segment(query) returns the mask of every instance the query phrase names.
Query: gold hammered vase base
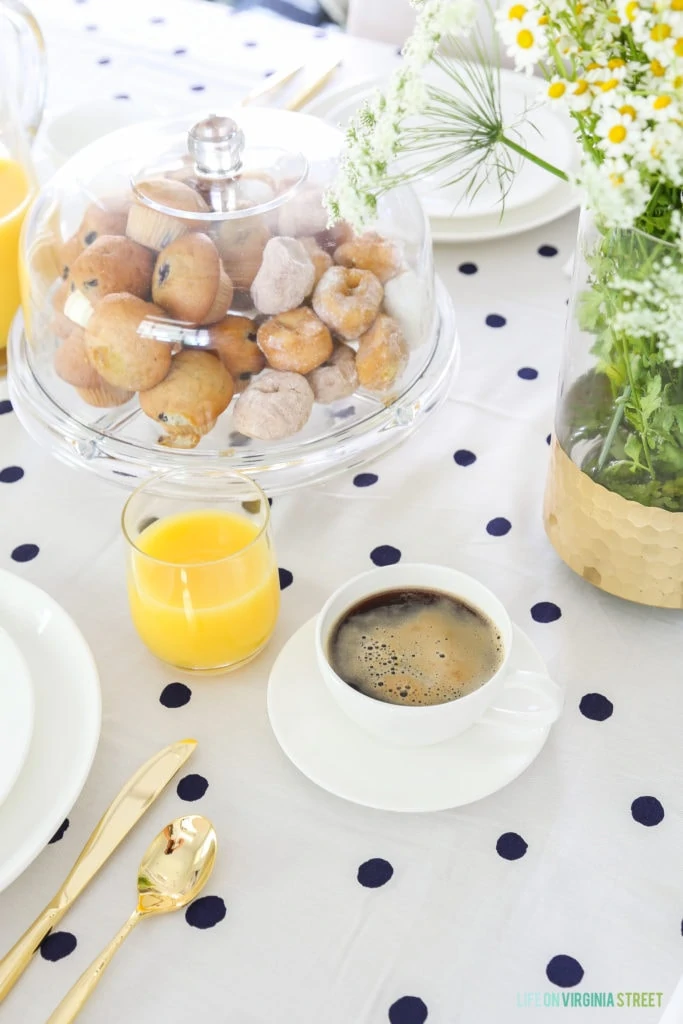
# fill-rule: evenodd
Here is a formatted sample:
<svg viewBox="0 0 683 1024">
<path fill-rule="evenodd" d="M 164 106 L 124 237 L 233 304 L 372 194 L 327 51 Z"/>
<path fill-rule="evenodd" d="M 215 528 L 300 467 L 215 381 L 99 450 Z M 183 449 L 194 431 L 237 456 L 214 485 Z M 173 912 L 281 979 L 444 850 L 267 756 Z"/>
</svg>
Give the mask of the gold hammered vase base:
<svg viewBox="0 0 683 1024">
<path fill-rule="evenodd" d="M 602 590 L 628 600 L 656 607 L 683 608 L 683 514 L 645 506 L 617 495 L 594 481 L 574 464 L 554 439 L 544 504 L 544 523 L 547 535 L 562 560 L 579 575 Z"/>
</svg>

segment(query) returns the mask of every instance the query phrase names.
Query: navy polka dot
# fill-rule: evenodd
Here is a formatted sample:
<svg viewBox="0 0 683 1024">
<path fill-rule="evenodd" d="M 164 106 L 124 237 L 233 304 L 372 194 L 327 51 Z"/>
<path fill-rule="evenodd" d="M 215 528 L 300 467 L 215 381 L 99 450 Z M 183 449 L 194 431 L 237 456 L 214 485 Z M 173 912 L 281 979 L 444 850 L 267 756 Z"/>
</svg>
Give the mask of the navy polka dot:
<svg viewBox="0 0 683 1024">
<path fill-rule="evenodd" d="M 6 414 L 12 412 L 13 408 L 12 404 L 10 400 L 5 399 L 0 401 L 0 415 Z"/>
<path fill-rule="evenodd" d="M 548 434 L 546 437 L 546 444 L 549 445 L 551 444 L 551 434 Z"/>
<path fill-rule="evenodd" d="M 119 100 L 125 101 L 130 99 L 130 95 L 125 93 L 119 93 L 114 96 L 114 99 Z M 132 476 L 134 474 L 127 474 Z M 125 474 L 120 474 L 123 475 Z"/>
<path fill-rule="evenodd" d="M 155 16 L 150 18 L 150 23 L 153 24 L 162 24 L 165 22 L 165 18 L 161 16 Z"/>
<path fill-rule="evenodd" d="M 390 1024 L 424 1024 L 428 1016 L 428 1010 L 423 1000 L 415 996 L 404 996 L 392 1004 L 389 1009 L 388 1016 Z"/>
<path fill-rule="evenodd" d="M 103 57 L 103 58 L 98 59 L 97 63 L 100 65 L 107 65 L 111 63 L 111 59 L 107 57 Z"/>
<path fill-rule="evenodd" d="M 208 788 L 208 780 L 199 774 L 190 774 L 180 780 L 177 787 L 177 795 L 183 800 L 190 802 L 201 799 L 205 794 Z"/>
<path fill-rule="evenodd" d="M 159 698 L 161 704 L 168 708 L 178 708 L 184 706 L 190 701 L 192 694 L 191 689 L 185 684 L 178 682 L 174 682 L 165 686 Z"/>
<path fill-rule="evenodd" d="M 375 473 L 360 473 L 354 477 L 353 484 L 357 487 L 362 488 L 371 486 L 377 482 L 379 478 Z"/>
<path fill-rule="evenodd" d="M 579 705 L 580 712 L 587 718 L 596 721 L 601 722 L 611 717 L 613 713 L 613 704 L 608 698 L 601 694 L 597 693 L 590 693 L 583 696 Z"/>
<path fill-rule="evenodd" d="M 278 568 L 279 579 L 280 589 L 283 590 L 289 587 L 293 582 L 293 574 L 288 570 L 284 568 Z"/>
<path fill-rule="evenodd" d="M 531 615 L 534 621 L 538 623 L 550 623 L 558 620 L 561 616 L 561 609 L 555 604 L 551 602 L 538 602 L 531 607 Z"/>
<path fill-rule="evenodd" d="M 506 535 L 511 530 L 511 524 L 509 520 L 503 517 L 496 517 L 488 522 L 486 528 L 487 533 L 493 536 L 498 537 Z"/>
<path fill-rule="evenodd" d="M 658 825 L 664 818 L 664 810 L 662 805 L 659 800 L 652 796 L 642 796 L 633 801 L 631 808 L 631 812 L 635 821 L 643 826 L 650 827 Z"/>
<path fill-rule="evenodd" d="M 179 56 L 184 55 L 187 53 L 187 49 L 183 47 L 178 47 L 180 48 L 176 48 L 173 52 L 173 55 Z"/>
<path fill-rule="evenodd" d="M 475 263 L 469 262 L 465 262 L 460 264 L 458 268 L 459 272 L 463 274 L 468 276 L 476 274 L 478 271 L 478 267 Z"/>
<path fill-rule="evenodd" d="M 489 314 L 486 318 L 485 322 L 487 326 L 494 328 L 500 328 L 506 325 L 506 318 L 501 315 L 497 314 Z"/>
<path fill-rule="evenodd" d="M 382 545 L 373 549 L 370 555 L 372 562 L 377 566 L 381 567 L 395 564 L 399 562 L 401 558 L 401 552 L 396 548 L 390 545 Z"/>
<path fill-rule="evenodd" d="M 191 91 L 196 92 L 201 92 L 205 91 L 205 85 L 201 84 L 195 84 L 191 86 Z"/>
<path fill-rule="evenodd" d="M 21 479 L 24 475 L 24 470 L 18 466 L 10 466 L 0 470 L 0 482 L 5 483 L 14 483 Z"/>
<path fill-rule="evenodd" d="M 460 449 L 455 452 L 453 457 L 456 464 L 462 467 L 467 467 L 473 464 L 476 460 L 476 455 L 471 451 L 464 449 Z"/>
<path fill-rule="evenodd" d="M 313 34 L 313 38 L 318 39 L 327 39 L 327 32 L 323 29 L 317 29 Z"/>
<path fill-rule="evenodd" d="M 393 876 L 394 870 L 391 864 L 387 861 L 381 858 L 374 858 L 365 862 L 358 867 L 357 878 L 358 882 L 364 887 L 369 888 L 378 888 L 386 884 Z"/>
<path fill-rule="evenodd" d="M 213 927 L 224 919 L 226 915 L 226 907 L 222 898 L 215 896 L 205 896 L 197 899 L 186 909 L 185 918 L 190 926 L 200 929 L 207 929 Z"/>
<path fill-rule="evenodd" d="M 580 963 L 573 957 L 561 954 L 553 957 L 548 963 L 546 967 L 546 976 L 551 983 L 563 988 L 574 987 L 580 983 L 584 975 L 584 971 Z"/>
<path fill-rule="evenodd" d="M 543 257 L 555 257 L 558 253 L 558 249 L 551 245 L 541 245 L 537 250 L 539 255 Z"/>
<path fill-rule="evenodd" d="M 269 69 L 263 73 L 263 77 L 266 78 L 272 77 L 273 74 L 275 74 L 275 69 Z"/>
<path fill-rule="evenodd" d="M 246 40 L 243 45 L 248 48 L 254 48 L 258 45 L 256 41 L 252 40 Z"/>
<path fill-rule="evenodd" d="M 91 32 L 97 31 L 98 30 L 98 26 L 93 24 L 90 24 L 86 26 L 85 25 L 86 31 Z"/>
<path fill-rule="evenodd" d="M 56 931 L 47 935 L 40 945 L 40 951 L 42 958 L 48 961 L 55 962 L 69 955 L 74 951 L 77 945 L 77 939 L 72 933 L 64 931 Z"/>
<path fill-rule="evenodd" d="M 70 824 L 69 818 L 66 818 L 49 841 L 49 844 L 53 844 L 61 840 L 68 829 Z"/>
<path fill-rule="evenodd" d="M 525 380 L 533 380 L 537 379 L 538 375 L 538 371 L 534 368 L 530 367 L 522 367 L 517 372 L 518 377 Z"/>
<path fill-rule="evenodd" d="M 13 549 L 11 556 L 14 561 L 19 562 L 27 562 L 33 560 L 38 554 L 40 549 L 37 545 L 29 543 L 18 545 L 14 550 Z"/>
<path fill-rule="evenodd" d="M 512 832 L 501 834 L 496 844 L 496 852 L 504 859 L 512 861 L 519 859 L 524 856 L 528 848 L 528 844 L 519 834 Z"/>
</svg>

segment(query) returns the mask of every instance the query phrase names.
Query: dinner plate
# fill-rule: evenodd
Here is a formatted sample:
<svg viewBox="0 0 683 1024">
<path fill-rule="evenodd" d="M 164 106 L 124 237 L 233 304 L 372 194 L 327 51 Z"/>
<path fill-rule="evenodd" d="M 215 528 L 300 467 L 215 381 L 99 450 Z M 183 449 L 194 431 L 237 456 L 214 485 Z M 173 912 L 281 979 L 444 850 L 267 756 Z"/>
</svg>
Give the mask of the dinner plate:
<svg viewBox="0 0 683 1024">
<path fill-rule="evenodd" d="M 539 227 L 572 211 L 579 205 L 578 196 L 570 185 L 520 157 L 520 168 L 507 195 L 502 216 L 495 181 L 487 182 L 471 200 L 466 202 L 462 185 L 441 189 L 434 178 L 425 178 L 415 185 L 429 218 L 434 242 L 482 241 L 519 233 Z M 526 112 L 528 123 L 520 126 L 517 140 L 565 172 L 573 172 L 578 165 L 578 152 L 569 121 L 563 114 L 537 102 L 540 81 L 504 69 L 500 71 L 503 114 L 506 125 L 514 124 Z M 386 76 L 380 76 L 326 93 L 307 106 L 305 111 L 334 125 L 345 124 L 362 103 L 386 83 Z"/>
<path fill-rule="evenodd" d="M 27 756 L 33 730 L 34 714 L 34 696 L 31 678 L 27 663 L 12 636 L 0 624 L 0 805 L 5 800 L 15 783 Z"/>
<path fill-rule="evenodd" d="M 98 673 L 92 653 L 74 622 L 55 600 L 34 585 L 8 572 L 0 570 L 0 619 L 25 656 L 33 683 L 35 699 L 34 728 L 26 760 L 10 793 L 0 811 L 2 823 L 2 841 L 0 845 L 0 890 L 4 889 L 26 869 L 47 844 L 74 805 L 88 776 L 98 743 L 101 717 L 101 702 Z"/>
</svg>

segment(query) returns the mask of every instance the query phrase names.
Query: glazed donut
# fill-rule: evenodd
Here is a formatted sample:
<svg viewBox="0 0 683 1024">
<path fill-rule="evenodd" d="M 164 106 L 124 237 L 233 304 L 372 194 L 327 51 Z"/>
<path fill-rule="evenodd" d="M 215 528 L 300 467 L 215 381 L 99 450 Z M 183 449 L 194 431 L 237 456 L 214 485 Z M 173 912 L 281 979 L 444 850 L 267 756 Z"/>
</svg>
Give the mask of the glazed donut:
<svg viewBox="0 0 683 1024">
<path fill-rule="evenodd" d="M 295 373 L 266 370 L 256 378 L 239 397 L 234 408 L 233 421 L 236 430 L 248 437 L 264 440 L 276 440 L 291 436 L 303 428 L 311 413 L 314 401 L 313 392 L 305 377 Z"/>
<path fill-rule="evenodd" d="M 356 365 L 360 384 L 369 390 L 383 392 L 390 388 L 407 365 L 409 352 L 408 347 L 398 324 L 392 317 L 382 314 L 377 319 L 369 331 L 361 337 L 356 358 Z"/>
<path fill-rule="evenodd" d="M 303 374 L 307 374 L 323 363 L 333 354 L 333 342 L 329 330 L 308 307 L 301 307 L 281 314 L 268 320 L 259 327 L 257 336 L 260 349 L 273 369 Z"/>
<path fill-rule="evenodd" d="M 335 261 L 338 265 L 372 271 L 383 285 L 398 274 L 404 267 L 402 253 L 398 244 L 383 238 L 374 232 L 370 232 L 343 244 L 338 247 L 334 254 Z"/>
<path fill-rule="evenodd" d="M 377 316 L 383 299 L 383 288 L 376 276 L 368 271 L 336 266 L 329 269 L 322 277 L 315 290 L 313 297 L 313 307 L 319 318 L 329 327 L 346 340 L 354 340 L 370 328 Z"/>
</svg>

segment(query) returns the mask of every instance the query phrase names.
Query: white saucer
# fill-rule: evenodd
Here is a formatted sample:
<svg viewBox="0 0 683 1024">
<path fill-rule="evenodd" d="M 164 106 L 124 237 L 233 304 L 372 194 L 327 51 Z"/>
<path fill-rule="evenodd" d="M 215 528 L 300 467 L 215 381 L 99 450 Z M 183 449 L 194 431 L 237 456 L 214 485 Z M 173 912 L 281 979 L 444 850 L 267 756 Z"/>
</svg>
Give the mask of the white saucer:
<svg viewBox="0 0 683 1024">
<path fill-rule="evenodd" d="M 539 756 L 551 727 L 489 725 L 476 725 L 455 739 L 434 746 L 409 748 L 385 745 L 362 730 L 343 713 L 329 693 L 317 670 L 314 641 L 315 625 L 314 618 L 298 630 L 281 651 L 271 671 L 267 697 L 268 715 L 277 741 L 294 765 L 309 779 L 332 794 L 375 809 L 409 812 L 439 811 L 466 805 L 495 793 L 517 777 Z M 525 634 L 515 625 L 510 668 L 547 672 L 541 656 Z"/>
<path fill-rule="evenodd" d="M 35 697 L 34 729 L 26 761 L 11 792 L 2 807 L 2 842 L 0 846 L 0 890 L 6 888 L 40 853 L 71 810 L 88 776 L 99 738 L 101 707 L 98 673 L 92 654 L 85 640 L 70 617 L 54 600 L 37 587 L 10 573 L 0 570 L 0 619 L 25 655 L 33 682 Z"/>
<path fill-rule="evenodd" d="M 0 626 L 0 805 L 12 790 L 27 757 L 34 726 L 34 693 L 28 666 L 19 648 L 7 631 Z"/>
</svg>

